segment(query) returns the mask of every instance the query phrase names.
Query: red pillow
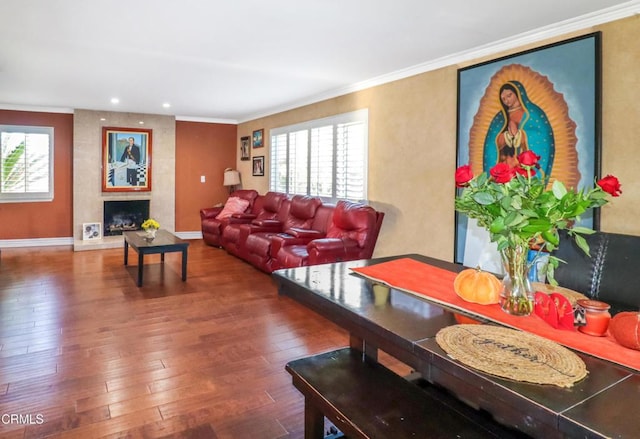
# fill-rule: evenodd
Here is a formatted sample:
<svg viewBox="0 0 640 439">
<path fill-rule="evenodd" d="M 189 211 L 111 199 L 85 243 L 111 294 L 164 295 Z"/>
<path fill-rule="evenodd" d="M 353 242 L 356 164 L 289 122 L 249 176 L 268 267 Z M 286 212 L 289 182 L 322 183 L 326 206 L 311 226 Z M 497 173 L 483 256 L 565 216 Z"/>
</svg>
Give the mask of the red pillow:
<svg viewBox="0 0 640 439">
<path fill-rule="evenodd" d="M 236 213 L 243 213 L 249 205 L 249 201 L 247 200 L 236 197 L 230 197 L 227 201 L 223 209 L 216 217 L 216 219 L 222 219 L 227 218 L 231 216 Z"/>
</svg>

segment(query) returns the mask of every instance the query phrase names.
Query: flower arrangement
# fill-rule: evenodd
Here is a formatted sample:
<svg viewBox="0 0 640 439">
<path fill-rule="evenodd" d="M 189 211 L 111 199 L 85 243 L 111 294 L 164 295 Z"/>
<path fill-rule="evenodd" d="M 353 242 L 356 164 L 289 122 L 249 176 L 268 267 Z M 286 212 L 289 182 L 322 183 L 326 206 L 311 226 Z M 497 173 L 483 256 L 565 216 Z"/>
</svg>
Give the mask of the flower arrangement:
<svg viewBox="0 0 640 439">
<path fill-rule="evenodd" d="M 560 241 L 558 230 L 566 230 L 584 252 L 589 256 L 589 246 L 582 235 L 595 233 L 590 228 L 575 226 L 581 215 L 589 209 L 606 205 L 608 195 L 616 197 L 622 193 L 620 183 L 616 177 L 609 175 L 597 181 L 594 188 L 587 190 L 567 189 L 563 183 L 557 180 L 547 189 L 549 181 L 545 175 L 538 176 L 540 157 L 530 149 L 517 156 L 519 164 L 513 168 L 506 163 L 499 163 L 489 170 L 475 177 L 469 165 L 460 166 L 455 173 L 456 186 L 463 189 L 455 199 L 455 209 L 476 220 L 480 226 L 488 230 L 491 241 L 496 243 L 512 283 L 529 282 L 521 278 L 536 260 L 527 262 L 527 254 L 530 248 L 538 249 L 538 256 L 543 252 L 551 252 L 557 248 Z M 504 310 L 513 314 L 529 314 L 533 308 L 532 297 L 501 305 Z M 550 255 L 546 273 L 552 285 L 557 285 L 552 273 L 561 260 Z"/>
<path fill-rule="evenodd" d="M 146 231 L 150 230 L 151 229 L 156 229 L 156 230 L 160 228 L 160 224 L 155 220 L 151 218 L 149 218 L 142 223 L 141 227 Z"/>
</svg>

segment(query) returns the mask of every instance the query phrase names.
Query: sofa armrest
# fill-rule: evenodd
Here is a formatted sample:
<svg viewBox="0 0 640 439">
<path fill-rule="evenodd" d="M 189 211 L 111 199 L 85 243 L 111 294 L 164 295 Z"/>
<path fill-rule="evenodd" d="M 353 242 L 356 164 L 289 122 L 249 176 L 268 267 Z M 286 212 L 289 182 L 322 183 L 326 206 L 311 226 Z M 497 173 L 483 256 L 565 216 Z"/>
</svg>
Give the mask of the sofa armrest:
<svg viewBox="0 0 640 439">
<path fill-rule="evenodd" d="M 274 233 L 282 232 L 283 224 L 280 220 L 259 219 L 261 220 L 256 219 L 251 222 L 252 231 L 276 232 Z"/>
<path fill-rule="evenodd" d="M 279 233 L 272 236 L 271 243 L 270 253 L 273 258 L 277 258 L 278 253 L 280 249 L 287 246 L 300 245 L 306 245 L 314 239 L 324 237 L 324 233 L 319 231 L 303 229 L 297 229 L 298 233 L 293 227 L 292 229 L 288 229 L 283 233 Z"/>
<path fill-rule="evenodd" d="M 223 207 L 213 207 L 211 208 L 204 208 L 200 210 L 200 212 L 201 220 L 208 219 L 214 219 L 223 209 Z"/>
<path fill-rule="evenodd" d="M 236 213 L 232 214 L 231 218 L 237 219 L 248 220 L 252 220 L 256 219 L 257 215 L 256 214 L 248 213 Z"/>
<path fill-rule="evenodd" d="M 325 233 L 317 230 L 306 229 L 294 227 L 287 229 L 283 232 L 294 237 L 309 241 L 316 239 L 320 239 L 325 237 L 326 235 Z"/>
<path fill-rule="evenodd" d="M 323 238 L 311 241 L 307 246 L 309 257 L 309 265 L 343 261 L 357 258 L 358 254 L 362 250 L 358 245 L 357 241 L 347 238 Z"/>
</svg>

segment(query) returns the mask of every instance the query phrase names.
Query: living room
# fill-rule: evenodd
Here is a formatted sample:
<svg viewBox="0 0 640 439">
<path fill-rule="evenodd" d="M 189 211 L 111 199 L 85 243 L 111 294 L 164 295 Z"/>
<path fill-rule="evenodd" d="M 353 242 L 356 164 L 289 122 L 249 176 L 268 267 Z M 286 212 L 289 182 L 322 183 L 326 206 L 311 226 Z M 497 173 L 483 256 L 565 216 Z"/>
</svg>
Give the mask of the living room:
<svg viewBox="0 0 640 439">
<path fill-rule="evenodd" d="M 229 306 L 234 297 L 233 277 L 246 279 L 240 283 L 241 298 L 253 298 L 269 311 L 281 305 L 272 286 L 266 291 L 275 297 L 262 301 L 251 291 L 250 282 L 260 283 L 269 278 L 240 261 L 232 263 L 218 255 L 221 250 L 204 246 L 201 242 L 199 209 L 224 202 L 230 192 L 222 183 L 226 167 L 239 170 L 243 188 L 255 189 L 262 194 L 269 190 L 270 129 L 366 108 L 369 115 L 368 203 L 385 215 L 374 256 L 416 253 L 448 261 L 454 258 L 455 228 L 454 215 L 457 115 L 457 69 L 593 32 L 602 32 L 601 175 L 614 174 L 623 182 L 624 195 L 602 208 L 600 230 L 640 236 L 640 190 L 635 173 L 636 139 L 640 138 L 640 126 L 634 122 L 640 119 L 640 77 L 635 73 L 640 67 L 637 45 L 640 34 L 639 13 L 592 24 L 588 20 L 550 37 L 544 30 L 519 40 L 517 46 L 496 46 L 467 59 L 316 102 L 245 121 L 206 121 L 169 115 L 81 109 L 49 109 L 18 108 L 12 105 L 0 107 L 0 124 L 53 126 L 55 130 L 55 198 L 50 203 L 0 203 L 0 248 L 4 248 L 2 258 L 21 258 L 33 248 L 34 271 L 38 270 L 38 263 L 45 264 L 50 250 L 69 253 L 82 237 L 82 223 L 102 221 L 99 211 L 105 199 L 151 199 L 151 214 L 164 227 L 193 242 L 198 261 L 189 275 L 217 286 L 224 293 L 218 298 L 207 298 L 203 304 L 214 307 L 225 303 L 224 315 L 208 316 L 215 321 L 233 315 L 246 305 Z M 102 126 L 143 127 L 154 131 L 154 185 L 151 193 L 129 193 L 117 196 L 102 193 L 99 168 L 102 149 L 102 130 Z M 64 270 L 79 270 L 78 280 L 66 279 L 76 292 L 77 282 L 91 283 L 90 269 L 96 269 L 97 259 L 115 266 L 121 265 L 121 249 L 91 250 L 77 259 L 65 256 Z M 99 279 L 104 288 L 99 295 L 115 290 L 114 279 L 132 285 L 119 292 L 127 302 L 161 295 L 151 287 L 138 291 L 132 273 L 121 267 L 124 274 L 105 273 Z M 264 128 L 265 147 L 251 151 L 251 155 L 265 155 L 265 176 L 252 176 L 251 161 L 240 160 L 241 138 Z M 326 343 L 312 338 L 308 345 L 321 350 L 346 341 L 344 333 L 310 313 L 301 318 L 312 320 L 307 332 L 315 331 L 331 340 Z M 172 272 L 162 275 L 156 267 L 150 267 L 150 285 L 162 284 L 160 292 L 175 288 L 177 295 L 193 292 L 187 282 L 184 287 Z M 239 330 L 250 326 L 250 315 L 243 315 Z M 101 303 L 112 305 L 113 298 L 103 298 L 91 312 L 97 313 Z M 292 320 L 302 312 L 286 304 Z M 9 274 L 0 260 L 0 281 Z M 131 320 L 117 331 L 134 331 Z M 169 268 L 177 267 L 177 260 L 168 257 Z M 0 395 L 7 394 L 9 386 L 0 386 Z M 198 422 L 191 417 L 183 422 L 192 426 Z M 97 344 L 95 354 L 107 356 Z M 292 328 L 304 327 L 303 322 L 293 322 Z M 149 319 L 147 330 L 152 333 L 154 324 Z M 238 329 L 229 323 L 226 332 Z M 254 437 L 277 437 L 255 433 Z M 118 318 L 110 311 L 111 323 Z M 175 304 L 170 297 L 166 309 Z M 50 427 L 52 435 L 62 431 Z M 120 312 L 127 310 L 118 302 Z M 299 406 L 295 415 L 303 415 Z M 247 404 L 248 398 L 236 403 Z M 11 301 L 21 302 L 16 295 Z"/>
<path fill-rule="evenodd" d="M 221 183 L 224 169 L 230 167 L 240 170 L 243 186 L 264 193 L 269 189 L 269 143 L 259 152 L 265 156 L 265 177 L 251 176 L 251 161 L 239 161 L 240 138 L 262 128 L 267 133 L 273 128 L 364 108 L 369 108 L 368 199 L 371 205 L 386 214 L 376 249 L 376 256 L 417 252 L 448 260 L 453 258 L 454 245 L 453 174 L 456 164 L 456 76 L 458 68 L 484 61 L 475 59 L 463 64 L 449 66 L 265 117 L 236 124 L 169 120 L 167 126 L 175 131 L 175 153 L 170 145 L 160 179 L 153 183 L 160 188 L 166 178 L 169 187 L 175 177 L 175 193 L 169 193 L 162 212 L 155 212 L 162 204 L 152 205 L 152 215 L 159 216 L 160 222 L 186 237 L 197 237 L 200 229 L 198 210 L 225 201 L 228 191 Z M 74 201 L 79 195 L 78 187 L 82 187 L 83 196 L 93 193 L 97 199 L 102 196 L 98 171 L 78 182 L 74 175 L 82 170 L 81 159 L 75 149 L 80 147 L 98 163 L 101 151 L 101 126 L 137 126 L 141 119 L 148 119 L 145 128 L 154 128 L 153 115 L 75 110 L 76 114 L 5 110 L 0 110 L 3 124 L 50 124 L 56 128 L 55 184 L 56 195 L 52 203 L 24 203 L 0 204 L 0 246 L 67 244 L 80 237 L 82 220 L 74 220 Z M 633 43 L 639 31 L 637 15 L 527 45 L 508 52 L 497 52 L 485 58 L 492 58 L 594 31 L 602 31 L 602 130 L 601 175 L 614 174 L 624 183 L 625 196 L 604 207 L 601 214 L 601 230 L 629 234 L 640 234 L 638 221 L 640 194 L 634 183 L 634 149 L 632 142 L 638 135 L 636 126 L 629 123 L 640 110 L 635 104 L 638 80 L 632 73 L 637 69 L 636 49 Z M 79 118 L 85 126 L 85 115 L 93 119 L 89 137 L 79 138 L 76 132 Z M 415 189 L 420 187 L 421 199 L 416 204 Z M 83 222 L 101 221 L 93 215 Z M 206 183 L 199 182 L 202 175 L 206 177 Z"/>
</svg>

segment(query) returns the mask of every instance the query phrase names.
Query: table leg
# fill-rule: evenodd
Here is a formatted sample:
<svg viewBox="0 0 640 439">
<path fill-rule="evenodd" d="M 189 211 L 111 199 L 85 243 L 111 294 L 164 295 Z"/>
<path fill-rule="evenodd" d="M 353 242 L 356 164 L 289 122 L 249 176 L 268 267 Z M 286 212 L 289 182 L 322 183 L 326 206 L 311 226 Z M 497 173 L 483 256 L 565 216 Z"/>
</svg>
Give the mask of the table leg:
<svg viewBox="0 0 640 439">
<path fill-rule="evenodd" d="M 305 398 L 304 415 L 304 439 L 319 439 L 324 438 L 324 416 L 308 397 Z"/>
<path fill-rule="evenodd" d="M 128 265 L 128 248 L 129 246 L 127 241 L 125 239 L 124 244 L 124 264 L 125 266 Z"/>
<path fill-rule="evenodd" d="M 141 252 L 139 252 L 138 259 L 138 281 L 137 286 L 140 287 L 142 286 L 143 278 L 143 268 L 144 254 Z"/>
<path fill-rule="evenodd" d="M 350 347 L 359 351 L 374 361 L 378 361 L 378 347 L 370 342 L 368 342 L 360 337 L 350 334 Z"/>
<path fill-rule="evenodd" d="M 188 256 L 187 249 L 182 250 L 182 281 L 186 281 L 187 277 L 187 258 Z"/>
</svg>

